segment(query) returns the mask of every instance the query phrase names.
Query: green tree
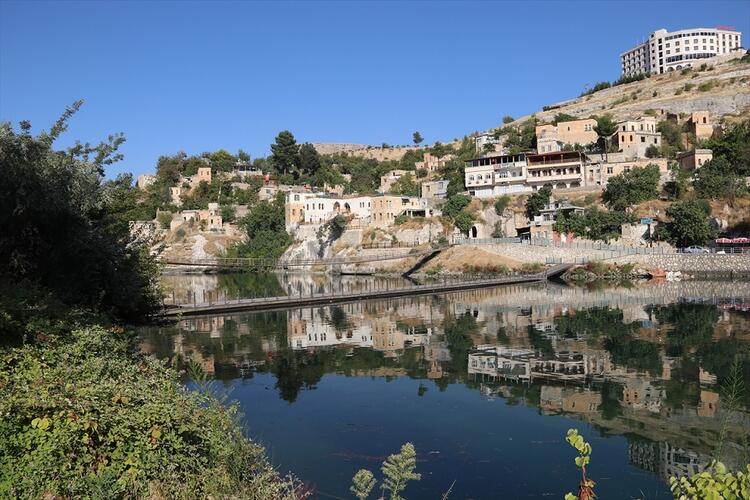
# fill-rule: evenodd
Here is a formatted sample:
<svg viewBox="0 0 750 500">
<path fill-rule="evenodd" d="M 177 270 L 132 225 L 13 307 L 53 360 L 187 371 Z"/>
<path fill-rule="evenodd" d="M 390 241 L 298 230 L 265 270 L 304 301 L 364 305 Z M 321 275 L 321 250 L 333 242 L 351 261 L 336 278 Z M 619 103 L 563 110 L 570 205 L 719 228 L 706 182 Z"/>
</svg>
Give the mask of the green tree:
<svg viewBox="0 0 750 500">
<path fill-rule="evenodd" d="M 230 249 L 230 255 L 242 257 L 278 259 L 291 243 L 291 238 L 285 229 L 284 206 L 284 199 L 282 195 L 269 202 L 262 201 L 254 205 L 245 217 L 238 221 L 238 226 L 247 234 L 247 240 Z"/>
<path fill-rule="evenodd" d="M 681 134 L 680 128 L 677 123 L 669 120 L 662 120 L 657 125 L 657 131 L 662 134 L 662 156 L 668 158 L 674 158 L 677 152 L 682 149 Z"/>
<path fill-rule="evenodd" d="M 609 114 L 606 114 L 595 118 L 597 123 L 594 127 L 594 131 L 597 133 L 604 146 L 605 161 L 608 161 L 607 153 L 609 148 L 609 139 L 617 130 L 617 125 Z"/>
<path fill-rule="evenodd" d="M 232 155 L 227 151 L 223 149 L 219 149 L 209 155 L 209 161 L 213 172 L 231 172 L 234 168 L 237 162 L 237 158 Z"/>
<path fill-rule="evenodd" d="M 418 131 L 417 131 L 413 133 L 413 141 L 415 145 L 418 145 L 423 142 L 423 138 L 420 132 Z"/>
<path fill-rule="evenodd" d="M 731 170 L 739 176 L 750 176 L 750 120 L 746 120 L 735 124 L 727 126 L 723 132 L 705 142 L 702 146 L 711 149 L 715 159 L 721 157 L 725 158 L 731 166 Z"/>
<path fill-rule="evenodd" d="M 513 117 L 509 115 L 505 115 L 504 117 L 503 115 L 502 122 L 504 124 L 508 124 L 513 122 L 514 120 L 514 118 Z"/>
<path fill-rule="evenodd" d="M 702 245 L 716 236 L 716 230 L 709 224 L 710 206 L 705 200 L 690 200 L 673 203 L 665 213 L 672 219 L 672 223 L 660 226 L 659 236 L 673 244 L 682 247 L 694 245 Z"/>
<path fill-rule="evenodd" d="M 443 206 L 442 209 L 442 213 L 446 216 L 453 218 L 468 205 L 471 201 L 471 197 L 464 195 L 455 195 L 449 198 Z"/>
<path fill-rule="evenodd" d="M 415 449 L 412 443 L 405 443 L 398 454 L 390 455 L 384 462 L 381 469 L 384 476 L 382 488 L 390 493 L 390 500 L 402 500 L 401 494 L 405 489 L 409 481 L 421 479 L 421 474 L 415 472 L 416 466 L 416 454 Z"/>
<path fill-rule="evenodd" d="M 530 195 L 526 202 L 526 213 L 530 220 L 541 213 L 540 212 L 549 201 L 552 191 L 552 187 L 546 186 L 541 188 L 537 191 Z"/>
<path fill-rule="evenodd" d="M 140 210 L 134 205 L 137 198 L 130 176 L 121 177 L 113 183 L 103 183 L 104 169 L 123 157 L 117 150 L 124 141 L 123 135 L 111 135 L 107 141 L 94 146 L 78 143 L 66 150 L 53 150 L 53 143 L 67 128 L 68 122 L 83 103 L 79 100 L 66 110 L 49 131 L 32 136 L 30 122 L 21 122 L 18 132 L 7 122 L 0 124 L 0 164 L 2 168 L 0 185 L 0 287 L 18 287 L 39 292 L 38 300 L 30 300 L 34 308 L 43 308 L 42 303 L 50 296 L 67 305 L 84 307 L 125 320 L 142 321 L 159 307 L 160 296 L 156 283 L 157 268 L 146 247 L 131 236 L 126 221 Z M 0 293 L 0 302 L 4 302 L 4 293 Z"/>
<path fill-rule="evenodd" d="M 693 186 L 696 193 L 700 198 L 710 199 L 731 198 L 737 195 L 741 189 L 743 183 L 741 178 L 736 174 L 728 160 L 723 156 L 719 156 L 707 162 L 701 167 L 695 170 L 693 178 Z"/>
<path fill-rule="evenodd" d="M 659 166 L 650 164 L 645 167 L 637 167 L 629 171 L 610 178 L 603 194 L 603 199 L 612 210 L 623 210 L 629 206 L 635 204 L 648 200 L 655 199 L 658 197 L 658 185 L 660 177 Z"/>
<path fill-rule="evenodd" d="M 291 173 L 296 173 L 299 163 L 299 147 L 292 133 L 284 129 L 277 135 L 274 142 L 271 146 L 272 153 L 270 159 L 272 165 L 277 173 L 285 175 Z"/>
<path fill-rule="evenodd" d="M 419 192 L 419 187 L 415 181 L 414 176 L 410 173 L 406 173 L 394 182 L 391 187 L 389 192 L 392 194 L 406 196 L 418 196 Z"/>
<path fill-rule="evenodd" d="M 302 174 L 309 176 L 315 176 L 318 171 L 321 167 L 321 159 L 319 154 L 313 145 L 309 143 L 304 143 L 299 149 L 299 167 Z"/>
<path fill-rule="evenodd" d="M 360 469 L 355 475 L 352 480 L 353 483 L 349 490 L 360 500 L 366 500 L 376 483 L 374 476 L 369 470 L 364 469 Z"/>
</svg>

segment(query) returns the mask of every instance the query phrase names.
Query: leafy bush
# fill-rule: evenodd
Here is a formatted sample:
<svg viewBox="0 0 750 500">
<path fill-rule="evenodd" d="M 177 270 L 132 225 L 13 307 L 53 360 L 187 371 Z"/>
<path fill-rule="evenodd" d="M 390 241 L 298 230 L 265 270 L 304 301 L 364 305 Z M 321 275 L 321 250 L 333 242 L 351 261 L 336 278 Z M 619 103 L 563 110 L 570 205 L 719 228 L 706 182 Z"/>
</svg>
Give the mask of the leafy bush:
<svg viewBox="0 0 750 500">
<path fill-rule="evenodd" d="M 695 171 L 694 175 L 693 186 L 697 195 L 702 198 L 708 199 L 729 198 L 736 196 L 742 188 L 743 183 L 741 178 L 734 172 L 730 164 L 722 155 L 707 162 L 700 168 Z"/>
<path fill-rule="evenodd" d="M 449 198 L 442 208 L 442 213 L 446 216 L 453 218 L 471 202 L 471 198 L 466 195 L 462 195 L 458 194 L 460 195 L 455 195 Z"/>
<path fill-rule="evenodd" d="M 698 91 L 703 92 L 705 92 L 710 90 L 715 87 L 715 83 L 712 79 L 711 81 L 705 82 L 699 85 L 698 87 Z"/>
<path fill-rule="evenodd" d="M 709 224 L 710 206 L 705 200 L 689 200 L 673 203 L 666 211 L 667 216 L 672 217 L 672 222 L 668 224 L 660 224 L 657 234 L 660 238 L 681 247 L 686 247 L 692 245 L 702 245 L 716 236 L 716 230 Z"/>
<path fill-rule="evenodd" d="M 416 468 L 416 454 L 413 444 L 405 442 L 399 453 L 388 456 L 382 465 L 381 470 L 383 477 L 381 488 L 385 497 L 385 491 L 390 492 L 388 497 L 392 500 L 403 500 L 401 494 L 405 489 L 410 481 L 421 479 L 421 474 L 414 472 Z M 363 500 L 369 497 L 370 493 L 377 483 L 372 472 L 365 469 L 360 469 L 353 478 L 353 483 L 349 490 L 359 499 Z"/>
<path fill-rule="evenodd" d="M 629 171 L 610 178 L 603 194 L 603 198 L 605 202 L 611 209 L 618 210 L 623 210 L 628 206 L 648 200 L 655 199 L 658 197 L 658 185 L 660 174 L 658 166 L 652 164 L 642 168 L 637 167 Z"/>
<path fill-rule="evenodd" d="M 284 197 L 280 195 L 270 202 L 262 201 L 253 206 L 246 216 L 238 221 L 238 226 L 247 234 L 247 240 L 229 249 L 229 256 L 278 259 L 292 242 L 291 236 L 285 231 L 284 204 Z"/>
<path fill-rule="evenodd" d="M 504 195 L 497 199 L 494 205 L 495 213 L 499 216 L 503 214 L 508 205 L 510 201 L 510 196 Z"/>
<path fill-rule="evenodd" d="M 170 226 L 172 219 L 172 214 L 169 212 L 162 211 L 158 213 L 157 218 L 160 227 L 167 230 Z"/>
<path fill-rule="evenodd" d="M 253 498 L 292 497 L 293 483 L 282 480 L 267 462 L 262 448 L 243 437 L 236 407 L 224 405 L 205 391 L 190 391 L 180 384 L 177 373 L 155 359 L 135 357 L 133 338 L 119 330 L 93 326 L 73 331 L 69 337 L 58 337 L 14 349 L 0 357 L 0 492 L 2 498 L 81 497 L 107 498 L 126 497 L 222 497 Z"/>
<path fill-rule="evenodd" d="M 531 194 L 526 202 L 526 213 L 529 219 L 533 219 L 533 217 L 540 214 L 540 212 L 549 201 L 552 190 L 550 187 L 546 186 Z"/>
<path fill-rule="evenodd" d="M 661 149 L 657 146 L 652 144 L 648 146 L 645 152 L 645 154 L 647 158 L 658 158 L 661 154 Z"/>
<path fill-rule="evenodd" d="M 750 498 L 750 465 L 746 465 L 746 470 L 733 473 L 729 472 L 723 463 L 714 461 L 707 470 L 689 477 L 670 478 L 670 488 L 675 499 L 701 498 L 712 499 Z"/>
<path fill-rule="evenodd" d="M 635 220 L 633 216 L 622 211 L 602 211 L 595 207 L 587 210 L 582 214 L 574 214 L 566 217 L 563 213 L 558 214 L 554 227 L 555 231 L 564 234 L 572 233 L 578 237 L 598 241 L 607 241 L 618 238 L 621 233 L 621 225 L 625 223 L 630 223 Z"/>
</svg>

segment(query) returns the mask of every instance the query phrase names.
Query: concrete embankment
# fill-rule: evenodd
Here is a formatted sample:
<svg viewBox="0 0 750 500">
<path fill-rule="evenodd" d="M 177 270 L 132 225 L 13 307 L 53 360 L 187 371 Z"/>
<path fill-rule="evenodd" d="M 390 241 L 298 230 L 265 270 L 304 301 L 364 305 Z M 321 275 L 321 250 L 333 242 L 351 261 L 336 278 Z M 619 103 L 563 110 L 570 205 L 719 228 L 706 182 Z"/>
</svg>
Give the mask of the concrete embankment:
<svg viewBox="0 0 750 500">
<path fill-rule="evenodd" d="M 522 262 L 551 262 L 584 263 L 590 261 L 599 261 L 611 264 L 633 264 L 651 269 L 662 269 L 666 271 L 678 271 L 691 274 L 705 276 L 717 275 L 750 276 L 750 254 L 693 254 L 665 253 L 628 255 L 622 252 L 592 248 L 578 248 L 532 245 L 517 243 L 499 243 L 486 245 L 461 245 L 466 248 L 474 248 L 478 252 L 489 252 L 505 258 L 510 258 Z"/>
</svg>

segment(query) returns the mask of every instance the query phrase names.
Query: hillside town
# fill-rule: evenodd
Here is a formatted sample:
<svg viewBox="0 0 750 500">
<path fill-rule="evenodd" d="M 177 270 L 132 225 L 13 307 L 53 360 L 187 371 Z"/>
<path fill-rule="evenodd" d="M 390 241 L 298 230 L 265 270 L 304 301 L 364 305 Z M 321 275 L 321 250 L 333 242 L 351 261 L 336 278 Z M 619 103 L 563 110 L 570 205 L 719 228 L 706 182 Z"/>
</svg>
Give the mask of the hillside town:
<svg viewBox="0 0 750 500">
<path fill-rule="evenodd" d="M 247 499 L 563 498 L 569 500 L 603 498 L 750 499 L 750 53 L 741 39 L 750 29 L 750 3 L 722 0 L 642 4 L 621 0 L 602 2 L 290 2 L 103 2 L 2 0 L 0 12 L 0 498 Z"/>
</svg>

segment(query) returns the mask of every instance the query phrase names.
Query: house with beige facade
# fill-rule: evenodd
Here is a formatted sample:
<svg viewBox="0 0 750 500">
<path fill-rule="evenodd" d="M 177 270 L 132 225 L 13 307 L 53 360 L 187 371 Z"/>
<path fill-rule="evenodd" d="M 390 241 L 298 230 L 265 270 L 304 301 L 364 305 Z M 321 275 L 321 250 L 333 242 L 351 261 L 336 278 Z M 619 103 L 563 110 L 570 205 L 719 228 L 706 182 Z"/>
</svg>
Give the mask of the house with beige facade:
<svg viewBox="0 0 750 500">
<path fill-rule="evenodd" d="M 415 167 L 417 170 L 422 169 L 426 170 L 429 172 L 435 172 L 439 170 L 444 167 L 447 162 L 454 158 L 454 155 L 450 154 L 440 157 L 435 156 L 429 153 L 425 152 L 423 160 L 419 162 L 415 162 Z"/>
<path fill-rule="evenodd" d="M 397 217 L 403 213 L 408 215 L 408 211 L 420 211 L 425 209 L 420 203 L 420 198 L 404 196 L 384 195 L 371 198 L 372 205 L 371 208 L 371 225 L 374 227 L 386 227 L 392 225 Z"/>
<path fill-rule="evenodd" d="M 526 160 L 527 184 L 535 191 L 544 186 L 548 186 L 554 189 L 577 188 L 585 185 L 585 172 L 590 160 L 584 153 L 576 151 L 557 152 L 527 155 Z"/>
<path fill-rule="evenodd" d="M 589 154 L 590 161 L 586 173 L 586 185 L 591 186 L 606 186 L 610 178 L 628 172 L 637 167 L 642 168 L 652 164 L 658 166 L 661 177 L 665 181 L 669 175 L 668 162 L 667 158 L 629 158 L 623 153 L 609 153 L 606 158 L 601 154 Z"/>
<path fill-rule="evenodd" d="M 679 153 L 676 158 L 678 163 L 682 169 L 690 170 L 694 170 L 702 166 L 713 158 L 713 154 L 711 149 L 694 149 L 690 151 Z"/>
<path fill-rule="evenodd" d="M 687 122 L 688 133 L 693 134 L 698 141 L 710 139 L 713 136 L 714 130 L 709 111 L 697 111 L 691 113 L 691 115 Z"/>
<path fill-rule="evenodd" d="M 537 148 L 537 153 L 543 153 L 561 151 L 564 145 L 585 145 L 597 142 L 598 136 L 594 129 L 597 123 L 595 119 L 582 119 L 577 120 L 562 122 L 555 124 L 544 124 L 536 126 Z"/>
<path fill-rule="evenodd" d="M 619 150 L 628 157 L 633 158 L 641 158 L 646 157 L 646 151 L 651 145 L 661 149 L 661 133 L 657 131 L 657 122 L 655 117 L 648 116 L 644 116 L 634 120 L 619 122 L 617 132 L 615 136 Z"/>
<path fill-rule="evenodd" d="M 422 198 L 427 198 L 431 199 L 436 198 L 445 198 L 447 194 L 447 189 L 449 181 L 442 179 L 435 179 L 437 180 L 426 181 L 421 183 L 420 194 Z"/>
</svg>

